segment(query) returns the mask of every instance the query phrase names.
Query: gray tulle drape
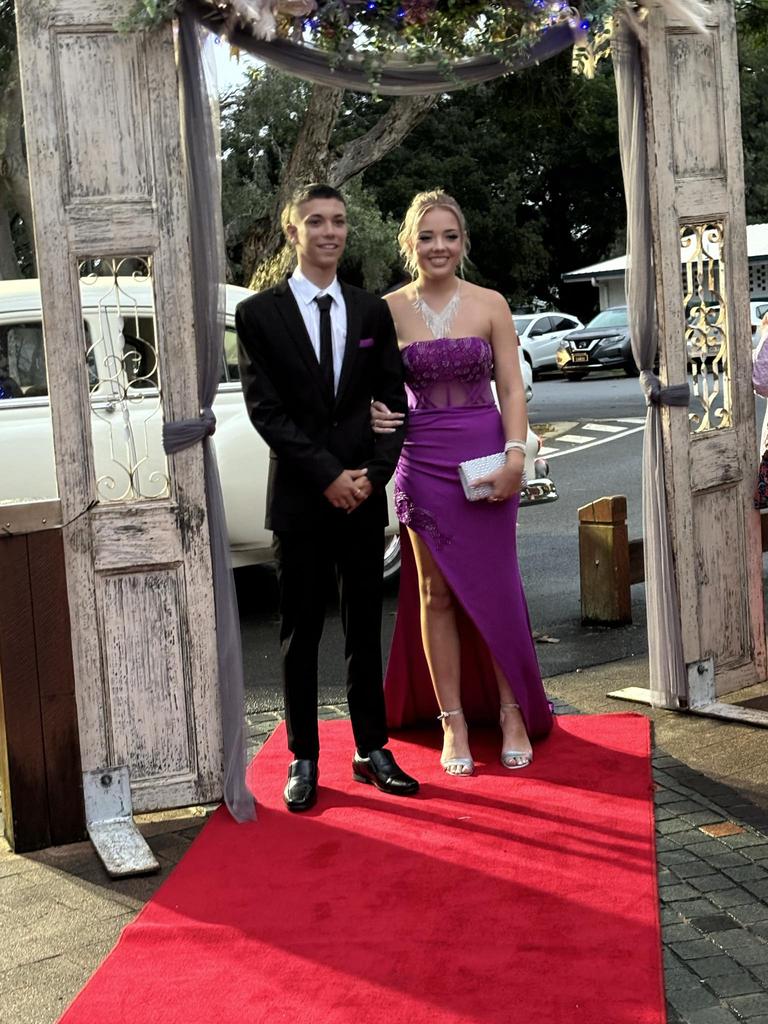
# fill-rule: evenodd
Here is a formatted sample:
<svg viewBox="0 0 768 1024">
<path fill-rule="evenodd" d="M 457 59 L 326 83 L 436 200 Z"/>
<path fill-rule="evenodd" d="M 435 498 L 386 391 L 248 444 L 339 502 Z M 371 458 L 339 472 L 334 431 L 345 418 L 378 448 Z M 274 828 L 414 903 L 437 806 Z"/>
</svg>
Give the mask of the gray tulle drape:
<svg viewBox="0 0 768 1024">
<path fill-rule="evenodd" d="M 640 382 L 648 405 L 643 456 L 643 526 L 651 701 L 655 706 L 676 708 L 687 690 L 679 604 L 672 547 L 668 524 L 662 443 L 661 410 L 662 405 L 687 407 L 690 400 L 688 384 L 663 387 L 654 370 L 658 341 L 643 88 L 640 38 L 628 16 L 618 18 L 613 40 L 613 57 L 618 99 L 620 149 L 627 208 L 627 297 L 633 355 L 640 371 Z"/>
<path fill-rule="evenodd" d="M 244 728 L 244 682 L 238 609 L 233 575 L 230 566 L 225 513 L 213 441 L 216 420 L 212 408 L 220 376 L 224 331 L 225 301 L 224 244 L 220 205 L 220 188 L 214 115 L 210 104 L 218 102 L 207 82 L 202 52 L 202 31 L 191 15 L 182 13 L 179 22 L 179 53 L 183 100 L 183 135 L 188 183 L 198 393 L 201 412 L 199 419 L 171 422 L 164 426 L 163 439 L 166 452 L 171 454 L 202 442 L 210 540 L 217 639 L 219 700 L 224 754 L 224 801 L 233 818 L 241 822 L 255 818 L 255 802 L 245 783 L 246 754 Z"/>
</svg>

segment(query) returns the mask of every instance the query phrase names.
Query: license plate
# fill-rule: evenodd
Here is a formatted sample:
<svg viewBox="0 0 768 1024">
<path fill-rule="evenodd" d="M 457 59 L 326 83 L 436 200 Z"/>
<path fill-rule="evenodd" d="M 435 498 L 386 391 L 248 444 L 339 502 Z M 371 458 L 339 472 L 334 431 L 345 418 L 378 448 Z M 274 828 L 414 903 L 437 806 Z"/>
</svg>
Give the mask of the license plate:
<svg viewBox="0 0 768 1024">
<path fill-rule="evenodd" d="M 584 363 L 588 362 L 589 357 L 587 352 L 574 352 L 572 357 L 574 362 Z"/>
</svg>

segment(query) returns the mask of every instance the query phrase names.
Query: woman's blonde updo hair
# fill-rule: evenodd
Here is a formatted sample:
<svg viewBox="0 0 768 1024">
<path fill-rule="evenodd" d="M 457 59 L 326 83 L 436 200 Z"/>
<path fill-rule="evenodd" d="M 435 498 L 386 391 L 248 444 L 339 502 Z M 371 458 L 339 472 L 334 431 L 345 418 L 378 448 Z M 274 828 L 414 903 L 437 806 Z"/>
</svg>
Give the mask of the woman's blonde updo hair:
<svg viewBox="0 0 768 1024">
<path fill-rule="evenodd" d="M 414 280 L 418 274 L 418 266 L 416 256 L 416 238 L 421 220 L 428 211 L 437 208 L 449 209 L 457 219 L 462 240 L 462 250 L 458 269 L 462 273 L 469 250 L 469 239 L 464 215 L 457 201 L 450 195 L 439 189 L 418 193 L 413 199 L 405 215 L 398 234 L 398 242 L 402 258 L 406 269 Z"/>
</svg>

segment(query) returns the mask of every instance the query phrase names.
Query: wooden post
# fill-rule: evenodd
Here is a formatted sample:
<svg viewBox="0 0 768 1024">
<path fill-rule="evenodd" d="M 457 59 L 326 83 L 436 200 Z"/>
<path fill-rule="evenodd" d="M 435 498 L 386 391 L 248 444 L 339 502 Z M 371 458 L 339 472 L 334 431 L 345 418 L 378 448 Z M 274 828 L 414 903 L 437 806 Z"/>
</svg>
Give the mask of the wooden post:
<svg viewBox="0 0 768 1024">
<path fill-rule="evenodd" d="M 630 563 L 626 520 L 627 510 L 626 496 L 602 497 L 578 509 L 582 624 L 622 625 L 631 623 Z"/>
<path fill-rule="evenodd" d="M 0 525 L 14 528 L 13 534 L 0 537 L 0 679 L 0 790 L 3 801 L 5 836 L 16 853 L 85 839 L 79 740 L 62 535 L 58 529 L 21 533 L 14 530 L 24 513 L 17 506 L 3 510 Z M 58 502 L 41 502 L 37 505 L 58 507 Z"/>
</svg>

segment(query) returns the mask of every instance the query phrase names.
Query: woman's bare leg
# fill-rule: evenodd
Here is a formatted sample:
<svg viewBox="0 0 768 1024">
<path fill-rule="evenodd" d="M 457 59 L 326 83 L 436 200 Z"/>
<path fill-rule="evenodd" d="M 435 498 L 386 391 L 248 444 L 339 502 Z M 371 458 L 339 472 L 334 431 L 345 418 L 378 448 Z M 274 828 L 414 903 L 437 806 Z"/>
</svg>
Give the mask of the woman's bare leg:
<svg viewBox="0 0 768 1024">
<path fill-rule="evenodd" d="M 523 718 L 519 708 L 509 706 L 516 704 L 515 698 L 504 674 L 494 658 L 492 659 L 499 693 L 501 710 L 500 721 L 503 736 L 502 743 L 502 751 L 519 751 L 523 756 L 511 759 L 510 766 L 522 767 L 529 762 L 532 752 L 532 746 L 526 730 Z"/>
<path fill-rule="evenodd" d="M 413 550 L 419 581 L 420 614 L 422 641 L 438 704 L 442 712 L 461 708 L 460 675 L 460 644 L 453 595 L 427 546 L 416 532 L 409 529 L 409 536 Z M 462 714 L 443 719 L 444 737 L 442 760 L 470 757 L 466 722 Z"/>
</svg>

